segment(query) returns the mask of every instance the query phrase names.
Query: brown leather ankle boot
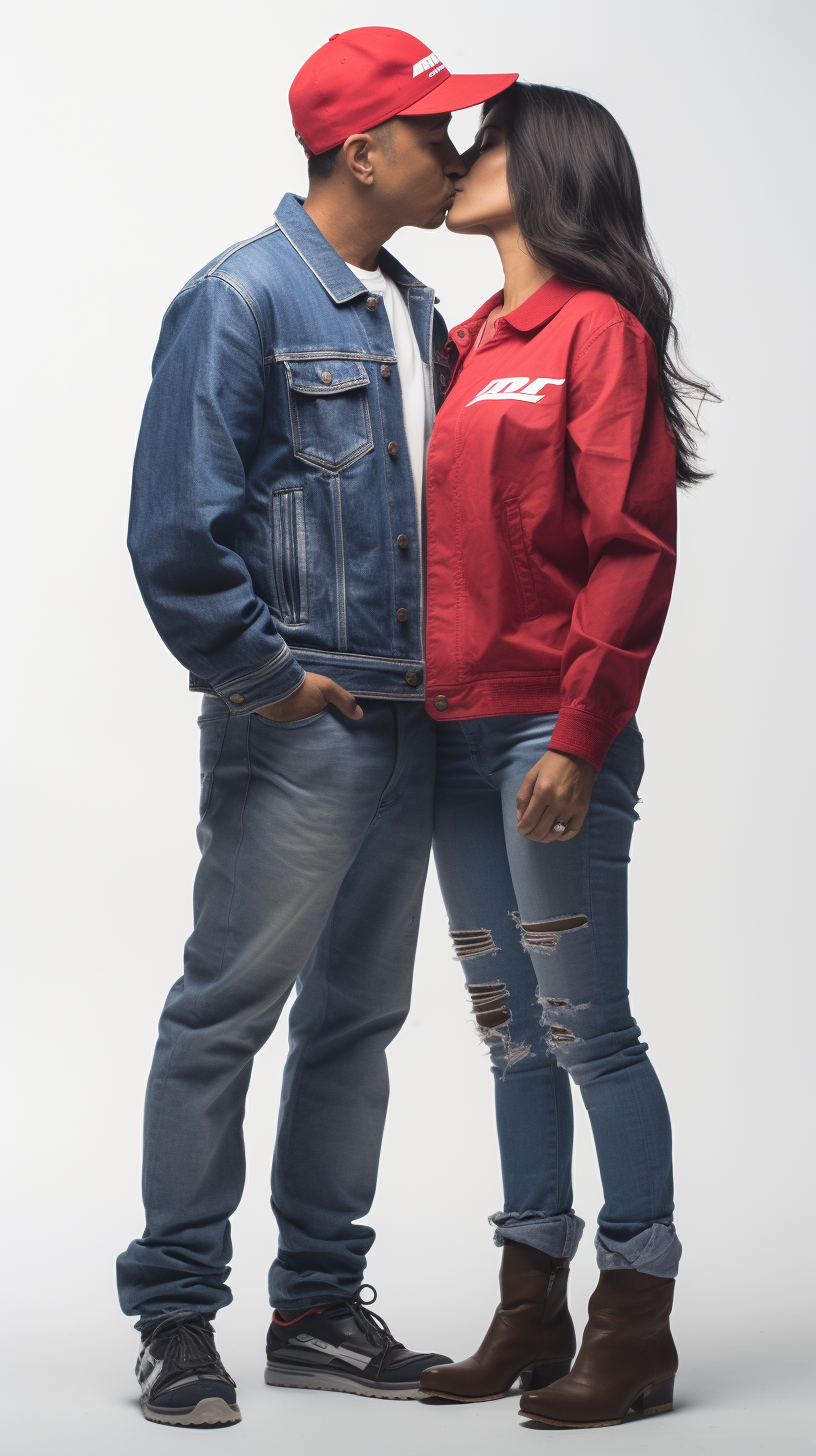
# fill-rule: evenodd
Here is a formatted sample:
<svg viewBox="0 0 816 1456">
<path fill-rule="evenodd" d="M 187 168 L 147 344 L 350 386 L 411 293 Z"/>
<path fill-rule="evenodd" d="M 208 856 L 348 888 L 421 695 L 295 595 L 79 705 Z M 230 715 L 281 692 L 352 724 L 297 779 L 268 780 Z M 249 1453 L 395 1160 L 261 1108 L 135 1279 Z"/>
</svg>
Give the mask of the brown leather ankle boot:
<svg viewBox="0 0 816 1456">
<path fill-rule="evenodd" d="M 574 1428 L 619 1425 L 630 1412 L 645 1416 L 671 1410 L 678 1357 L 669 1326 L 675 1281 L 628 1270 L 601 1271 L 598 1286 L 590 1299 L 582 1345 L 571 1372 L 541 1393 L 523 1395 L 519 1413 L 548 1426 Z"/>
<path fill-rule="evenodd" d="M 551 1257 L 525 1244 L 509 1241 L 504 1244 L 500 1281 L 501 1300 L 482 1344 L 473 1356 L 461 1362 L 425 1369 L 420 1380 L 420 1394 L 462 1402 L 486 1401 L 503 1396 L 521 1374 L 524 1388 L 537 1389 L 567 1374 L 576 1345 L 574 1329 L 567 1305 L 568 1262 Z"/>
</svg>

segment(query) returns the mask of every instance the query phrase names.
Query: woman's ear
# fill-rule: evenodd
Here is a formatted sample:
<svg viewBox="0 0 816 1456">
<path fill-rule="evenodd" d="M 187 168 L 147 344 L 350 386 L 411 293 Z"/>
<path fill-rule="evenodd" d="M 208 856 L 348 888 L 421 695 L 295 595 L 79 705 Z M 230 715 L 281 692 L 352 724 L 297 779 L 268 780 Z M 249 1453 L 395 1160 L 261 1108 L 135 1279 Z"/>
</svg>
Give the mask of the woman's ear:
<svg viewBox="0 0 816 1456">
<path fill-rule="evenodd" d="M 357 181 L 365 185 L 371 185 L 374 180 L 374 170 L 369 151 L 372 141 L 370 134 L 355 134 L 346 139 L 343 145 L 343 153 L 347 167 Z"/>
</svg>

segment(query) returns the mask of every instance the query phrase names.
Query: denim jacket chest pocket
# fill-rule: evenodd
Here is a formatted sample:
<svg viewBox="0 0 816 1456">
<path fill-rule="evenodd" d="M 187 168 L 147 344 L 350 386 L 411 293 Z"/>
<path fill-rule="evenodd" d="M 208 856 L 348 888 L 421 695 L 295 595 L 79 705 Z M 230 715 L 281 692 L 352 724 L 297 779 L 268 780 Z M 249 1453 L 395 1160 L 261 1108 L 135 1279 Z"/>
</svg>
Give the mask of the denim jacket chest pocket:
<svg viewBox="0 0 816 1456">
<path fill-rule="evenodd" d="M 294 454 L 296 458 L 321 469 L 334 473 L 345 469 L 373 449 L 373 437 L 367 394 L 370 379 L 363 364 L 356 360 L 323 357 L 284 361 L 289 384 L 289 404 Z"/>
</svg>

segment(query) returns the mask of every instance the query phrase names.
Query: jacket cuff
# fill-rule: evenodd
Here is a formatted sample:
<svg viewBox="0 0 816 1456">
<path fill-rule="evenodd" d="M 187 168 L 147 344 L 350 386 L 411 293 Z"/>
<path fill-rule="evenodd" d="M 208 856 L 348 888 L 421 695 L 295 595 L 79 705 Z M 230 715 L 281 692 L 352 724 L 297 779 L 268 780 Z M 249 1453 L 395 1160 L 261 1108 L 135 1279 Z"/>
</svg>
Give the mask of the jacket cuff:
<svg viewBox="0 0 816 1456">
<path fill-rule="evenodd" d="M 619 726 L 605 719 L 576 708 L 560 708 L 549 746 L 551 750 L 580 757 L 591 762 L 599 772 L 607 753 L 620 730 Z"/>
<path fill-rule="evenodd" d="M 265 705 L 277 702 L 295 692 L 305 680 L 305 671 L 292 655 L 288 648 L 284 650 L 262 668 L 222 684 L 212 684 L 211 688 L 225 704 L 232 715 L 239 716 L 246 715 Z"/>
</svg>

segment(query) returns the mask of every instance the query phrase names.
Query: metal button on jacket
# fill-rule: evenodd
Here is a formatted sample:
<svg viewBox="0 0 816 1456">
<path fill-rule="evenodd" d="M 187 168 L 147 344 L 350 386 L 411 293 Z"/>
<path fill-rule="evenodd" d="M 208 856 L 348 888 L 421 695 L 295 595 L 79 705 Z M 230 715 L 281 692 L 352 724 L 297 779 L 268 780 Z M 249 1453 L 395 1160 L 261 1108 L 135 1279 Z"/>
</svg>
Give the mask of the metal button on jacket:
<svg viewBox="0 0 816 1456">
<path fill-rule="evenodd" d="M 407 622 L 408 618 L 408 612 L 403 606 L 397 609 L 396 615 L 397 619 L 401 624 Z"/>
<path fill-rule="evenodd" d="M 417 686 L 421 679 L 421 673 L 410 671 L 405 676 L 406 683 L 410 686 Z"/>
<path fill-rule="evenodd" d="M 332 382 L 333 376 L 331 372 L 325 370 L 321 372 L 321 379 L 324 384 L 329 384 Z"/>
<path fill-rule="evenodd" d="M 383 364 L 380 368 L 380 372 L 382 377 L 387 380 L 391 378 L 391 370 L 389 365 Z"/>
<path fill-rule="evenodd" d="M 410 543 L 409 538 L 406 534 L 402 533 L 397 536 L 397 546 L 402 550 L 406 550 Z"/>
<path fill-rule="evenodd" d="M 391 457 L 395 457 L 397 455 L 399 446 L 396 441 L 389 441 L 387 448 L 388 452 Z"/>
<path fill-rule="evenodd" d="M 243 703 L 244 699 L 244 696 L 238 693 L 230 694 L 230 702 L 237 704 Z"/>
<path fill-rule="evenodd" d="M 440 695 L 435 697 L 434 704 L 438 711 L 444 711 L 449 707 L 447 697 Z"/>
<path fill-rule="evenodd" d="M 372 312 L 378 308 L 379 302 L 379 296 L 371 295 L 366 299 L 366 308 Z"/>
</svg>

